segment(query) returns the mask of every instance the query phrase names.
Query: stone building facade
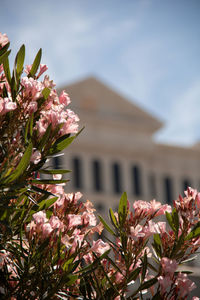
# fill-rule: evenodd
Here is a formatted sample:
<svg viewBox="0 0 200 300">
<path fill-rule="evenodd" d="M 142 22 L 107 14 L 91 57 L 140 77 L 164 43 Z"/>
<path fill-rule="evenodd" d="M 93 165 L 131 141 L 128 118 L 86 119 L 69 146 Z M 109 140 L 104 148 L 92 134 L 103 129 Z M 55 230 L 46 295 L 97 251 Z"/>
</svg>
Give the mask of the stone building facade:
<svg viewBox="0 0 200 300">
<path fill-rule="evenodd" d="M 95 203 L 97 209 L 103 214 L 107 214 L 109 207 L 116 208 L 121 194 L 125 190 L 131 203 L 135 199 L 150 200 L 154 198 L 159 201 L 170 204 L 181 192 L 181 195 L 188 185 L 199 189 L 200 181 L 200 147 L 197 145 L 189 148 L 179 147 L 171 145 L 159 144 L 154 141 L 154 135 L 163 125 L 160 121 L 119 94 L 97 79 L 92 77 L 67 86 L 61 87 L 68 92 L 72 100 L 71 107 L 80 117 L 81 126 L 85 126 L 84 130 L 70 147 L 66 149 L 65 155 L 55 159 L 55 165 L 72 170 L 70 181 L 67 186 L 67 191 L 81 191 L 85 198 L 89 199 Z"/>
</svg>

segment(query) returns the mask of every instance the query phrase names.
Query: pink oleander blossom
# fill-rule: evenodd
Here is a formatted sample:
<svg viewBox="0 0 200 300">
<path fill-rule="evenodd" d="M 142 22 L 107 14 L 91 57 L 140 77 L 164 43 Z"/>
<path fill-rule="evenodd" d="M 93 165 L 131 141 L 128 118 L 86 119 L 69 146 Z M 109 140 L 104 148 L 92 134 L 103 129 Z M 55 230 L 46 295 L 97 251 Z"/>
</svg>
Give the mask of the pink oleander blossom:
<svg viewBox="0 0 200 300">
<path fill-rule="evenodd" d="M 34 101 L 40 98 L 42 95 L 43 86 L 42 83 L 36 80 L 31 77 L 30 78 L 26 77 L 22 77 L 21 80 L 21 84 L 23 88 L 23 97 L 25 98 L 29 98 L 33 100 L 31 101 Z"/>
<path fill-rule="evenodd" d="M 17 108 L 17 104 L 16 103 L 11 101 L 8 97 L 4 98 L 1 98 L 0 96 L 0 115 L 3 115 L 10 111 L 12 111 L 16 109 Z"/>
<path fill-rule="evenodd" d="M 135 227 L 131 226 L 130 228 L 130 232 L 131 238 L 136 239 L 142 237 L 146 236 L 145 235 L 145 233 L 143 231 L 143 227 L 139 224 Z"/>
<path fill-rule="evenodd" d="M 5 45 L 9 43 L 9 41 L 8 36 L 4 33 L 3 35 L 0 31 L 0 48 L 4 47 Z"/>
<path fill-rule="evenodd" d="M 52 216 L 49 220 L 49 224 L 51 225 L 52 229 L 57 229 L 63 231 L 64 229 L 64 225 L 62 221 L 60 221 L 60 219 L 56 216 Z"/>
<path fill-rule="evenodd" d="M 34 214 L 33 215 L 33 220 L 34 220 L 36 224 L 42 224 L 48 221 L 47 216 L 46 218 L 46 213 L 44 211 L 40 211 Z"/>
<path fill-rule="evenodd" d="M 161 289 L 161 295 L 163 296 L 166 292 L 169 287 L 170 289 L 170 285 L 171 286 L 173 282 L 170 277 L 171 276 L 168 275 L 164 276 L 160 276 L 158 277 L 158 281 L 160 285 Z"/>
<path fill-rule="evenodd" d="M 45 72 L 49 69 L 48 68 L 47 65 L 43 64 L 40 64 L 40 69 L 38 74 L 37 77 L 38 78 Z"/>
<path fill-rule="evenodd" d="M 110 249 L 110 248 L 109 244 L 104 242 L 100 239 L 96 240 L 98 241 L 93 241 L 93 244 L 90 250 L 94 252 L 98 255 L 100 256 L 108 250 Z"/>
<path fill-rule="evenodd" d="M 59 97 L 59 101 L 61 105 L 62 104 L 66 106 L 68 106 L 71 102 L 71 101 L 68 94 L 63 90 L 60 95 Z"/>
<path fill-rule="evenodd" d="M 164 257 L 161 259 L 161 263 L 162 269 L 165 274 L 169 274 L 169 276 L 173 276 L 175 271 L 176 271 L 176 270 L 178 266 L 178 262 L 177 264 L 176 260 L 167 258 L 168 257 Z"/>
<path fill-rule="evenodd" d="M 46 223 L 42 224 L 42 228 L 41 226 L 42 233 L 44 237 L 49 237 L 50 233 L 51 234 L 53 230 L 53 228 L 52 228 L 50 223 Z"/>
<path fill-rule="evenodd" d="M 179 291 L 179 295 L 180 297 L 184 297 L 189 294 L 192 290 L 196 288 L 196 286 L 194 282 L 193 282 L 189 279 L 188 278 L 187 274 L 179 273 L 176 280 L 175 285 L 176 283 L 177 288 Z"/>
<path fill-rule="evenodd" d="M 69 223 L 69 228 L 72 227 L 77 226 L 82 224 L 82 222 L 81 215 L 72 214 L 68 214 L 67 216 Z"/>
<path fill-rule="evenodd" d="M 85 224 L 89 223 L 87 224 L 90 226 L 96 226 L 97 220 L 96 221 L 96 216 L 92 213 L 84 212 L 81 218 L 82 218 L 82 222 Z"/>
</svg>

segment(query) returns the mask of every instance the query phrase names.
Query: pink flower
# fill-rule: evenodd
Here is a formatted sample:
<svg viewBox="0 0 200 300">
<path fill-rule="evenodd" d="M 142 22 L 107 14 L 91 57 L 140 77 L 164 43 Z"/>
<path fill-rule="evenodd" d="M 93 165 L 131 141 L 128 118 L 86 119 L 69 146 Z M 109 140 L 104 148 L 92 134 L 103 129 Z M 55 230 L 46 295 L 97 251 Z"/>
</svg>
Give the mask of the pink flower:
<svg viewBox="0 0 200 300">
<path fill-rule="evenodd" d="M 64 91 L 62 91 L 59 97 L 59 101 L 61 105 L 62 104 L 66 106 L 70 104 L 70 102 L 71 102 L 69 97 L 67 93 Z"/>
<path fill-rule="evenodd" d="M 155 215 L 156 216 L 164 215 L 166 212 L 171 213 L 172 211 L 172 209 L 170 205 L 165 204 L 164 206 L 163 204 Z"/>
<path fill-rule="evenodd" d="M 51 225 L 52 229 L 56 229 L 63 230 L 64 226 L 63 222 L 61 222 L 59 218 L 56 216 L 52 216 L 49 221 L 50 225 Z"/>
<path fill-rule="evenodd" d="M 0 115 L 3 115 L 10 111 L 12 111 L 16 109 L 17 108 L 17 104 L 16 103 L 11 101 L 10 99 L 6 97 L 7 98 L 1 98 L 0 96 Z"/>
<path fill-rule="evenodd" d="M 33 215 L 33 220 L 34 220 L 36 224 L 42 224 L 48 221 L 48 219 L 46 217 L 46 213 L 42 211 L 40 211 L 34 214 Z"/>
<path fill-rule="evenodd" d="M 3 47 L 10 42 L 9 41 L 9 40 L 6 34 L 2 34 L 0 31 L 0 46 Z"/>
<path fill-rule="evenodd" d="M 168 288 L 170 288 L 171 284 L 173 283 L 171 279 L 168 275 L 164 276 L 160 276 L 158 277 L 158 281 L 160 285 L 161 289 L 161 295 L 164 295 Z"/>
<path fill-rule="evenodd" d="M 35 164 L 39 163 L 39 162 L 41 159 L 41 155 L 40 151 L 36 150 L 32 153 L 30 161 L 34 163 Z"/>
<path fill-rule="evenodd" d="M 161 233 L 162 234 L 166 232 L 166 222 L 158 222 L 154 225 L 156 226 L 157 233 Z"/>
<path fill-rule="evenodd" d="M 26 65 L 25 69 L 24 70 L 25 73 L 28 74 L 29 74 L 32 67 L 32 65 Z"/>
<path fill-rule="evenodd" d="M 80 247 L 84 239 L 84 235 L 77 234 L 76 236 L 75 234 L 73 241 L 71 249 L 71 253 L 74 253 L 77 247 Z"/>
<path fill-rule="evenodd" d="M 192 290 L 196 288 L 196 286 L 194 282 L 193 282 L 189 279 L 188 278 L 187 274 L 179 273 L 175 283 L 177 287 L 179 290 L 179 295 L 182 297 L 184 297 L 189 294 Z"/>
<path fill-rule="evenodd" d="M 147 213 L 151 210 L 151 206 L 150 203 L 142 200 L 137 200 L 139 201 L 135 201 L 133 204 L 133 207 L 135 211 L 136 214 L 138 215 L 142 213 Z"/>
<path fill-rule="evenodd" d="M 95 215 L 92 213 L 84 212 L 82 216 L 82 221 L 84 224 L 88 224 L 87 223 L 91 226 L 96 226 L 96 221 L 97 223 Z"/>
<path fill-rule="evenodd" d="M 37 99 L 42 95 L 41 93 L 43 89 L 43 87 L 42 83 L 36 80 L 31 77 L 30 78 L 26 77 L 22 77 L 21 80 L 21 85 L 24 87 L 23 92 L 23 97 L 26 98 L 31 98 L 32 100 L 33 101 Z"/>
<path fill-rule="evenodd" d="M 108 243 L 104 243 L 101 239 L 96 240 L 98 241 L 93 241 L 93 244 L 90 250 L 94 252 L 98 255 L 100 256 L 108 250 L 110 249 L 110 247 Z"/>
<path fill-rule="evenodd" d="M 47 65 L 43 64 L 40 64 L 40 69 L 38 74 L 37 77 L 38 79 L 47 69 L 48 71 L 48 69 Z"/>
<path fill-rule="evenodd" d="M 81 225 L 82 223 L 81 215 L 70 214 L 69 213 L 67 217 L 68 217 L 69 224 L 69 228 L 75 226 Z"/>
<path fill-rule="evenodd" d="M 84 207 L 86 208 L 87 212 L 92 213 L 95 211 L 93 204 L 88 200 L 84 203 Z"/>
<path fill-rule="evenodd" d="M 164 273 L 168 273 L 171 276 L 173 276 L 175 271 L 176 271 L 176 270 L 178 266 L 178 262 L 177 264 L 176 260 L 173 260 L 166 257 L 163 257 L 161 260 L 162 269 Z"/>
<path fill-rule="evenodd" d="M 38 108 L 37 102 L 35 101 L 31 101 L 28 105 L 25 111 L 30 115 L 34 112 L 36 112 Z"/>
<path fill-rule="evenodd" d="M 42 226 L 42 233 L 44 237 L 47 237 L 52 233 L 53 229 L 49 223 L 44 223 Z"/>
<path fill-rule="evenodd" d="M 144 237 L 145 235 L 145 233 L 143 231 L 143 227 L 139 224 L 135 227 L 131 226 L 130 229 L 130 233 L 131 237 L 135 239 L 136 238 Z"/>
</svg>

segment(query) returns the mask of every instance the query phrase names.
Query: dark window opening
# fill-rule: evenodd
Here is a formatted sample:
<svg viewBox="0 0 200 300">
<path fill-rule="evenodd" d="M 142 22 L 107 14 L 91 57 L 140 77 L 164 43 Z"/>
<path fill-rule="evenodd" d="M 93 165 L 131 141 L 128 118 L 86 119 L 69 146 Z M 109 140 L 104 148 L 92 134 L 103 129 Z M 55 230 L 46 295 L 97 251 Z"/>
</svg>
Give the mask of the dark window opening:
<svg viewBox="0 0 200 300">
<path fill-rule="evenodd" d="M 150 196 L 153 198 L 155 198 L 157 194 L 156 187 L 156 178 L 154 174 L 150 174 L 149 177 L 149 186 Z"/>
<path fill-rule="evenodd" d="M 93 183 L 93 187 L 95 191 L 99 192 L 103 190 L 102 179 L 102 167 L 99 161 L 98 160 L 94 160 L 92 163 L 92 169 Z"/>
<path fill-rule="evenodd" d="M 61 157 L 59 156 L 57 156 L 53 158 L 53 164 L 55 169 L 59 169 L 61 166 Z"/>
<path fill-rule="evenodd" d="M 104 206 L 104 205 L 100 202 L 96 204 L 96 210 L 100 212 L 103 212 L 105 207 Z"/>
<path fill-rule="evenodd" d="M 168 177 L 167 177 L 165 178 L 164 179 L 164 187 L 165 197 L 165 201 L 166 203 L 171 205 L 173 200 L 173 188 L 172 179 Z"/>
<path fill-rule="evenodd" d="M 82 166 L 82 162 L 80 158 L 76 157 L 74 159 L 73 157 L 72 164 L 72 180 L 74 188 L 82 188 L 83 186 L 83 181 Z"/>
<path fill-rule="evenodd" d="M 122 185 L 121 170 L 120 165 L 117 163 L 113 163 L 112 167 L 112 171 L 113 185 L 113 191 L 118 194 L 122 193 Z"/>
<path fill-rule="evenodd" d="M 188 179 L 184 179 L 182 183 L 182 186 L 183 192 L 187 190 L 188 187 L 191 187 L 191 184 L 189 180 Z"/>
<path fill-rule="evenodd" d="M 142 194 L 142 190 L 141 175 L 141 171 L 139 167 L 137 166 L 133 166 L 132 169 L 132 180 L 133 194 L 136 196 L 141 196 Z"/>
</svg>

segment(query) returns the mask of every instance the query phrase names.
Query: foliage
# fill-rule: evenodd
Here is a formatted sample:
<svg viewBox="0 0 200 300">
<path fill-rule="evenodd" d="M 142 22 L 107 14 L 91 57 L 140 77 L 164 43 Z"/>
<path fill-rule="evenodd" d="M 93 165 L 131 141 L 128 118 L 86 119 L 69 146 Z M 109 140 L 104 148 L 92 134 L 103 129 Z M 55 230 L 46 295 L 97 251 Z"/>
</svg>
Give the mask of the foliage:
<svg viewBox="0 0 200 300">
<path fill-rule="evenodd" d="M 134 201 L 132 210 L 125 192 L 120 199 L 118 212 L 109 211 L 111 224 L 107 224 L 101 216 L 98 225 L 92 203 L 80 201 L 81 193 L 65 193 L 64 186 L 67 180 L 61 178 L 63 174 L 67 174 L 69 170 L 50 169 L 49 161 L 72 143 L 78 134 L 78 116 L 67 107 L 71 102 L 65 90 L 58 96 L 53 82 L 46 74 L 41 81 L 42 74 L 47 70 L 47 66 L 40 63 L 42 52 L 40 48 L 32 65 L 27 65 L 24 69 L 25 45 L 21 47 L 17 53 L 12 74 L 9 65 L 9 42 L 7 36 L 0 33 L 0 276 L 0 299 L 102 299 L 143 299 L 145 293 L 149 292 L 151 299 L 186 299 L 195 286 L 186 273 L 179 271 L 179 266 L 192 257 L 200 246 L 200 194 L 188 187 L 184 198 L 180 197 L 174 203 L 173 207 L 156 202 Z M 104 227 L 107 232 L 106 242 L 100 239 L 95 240 L 95 233 L 101 234 Z M 161 215 L 168 222 L 160 221 Z"/>
</svg>

